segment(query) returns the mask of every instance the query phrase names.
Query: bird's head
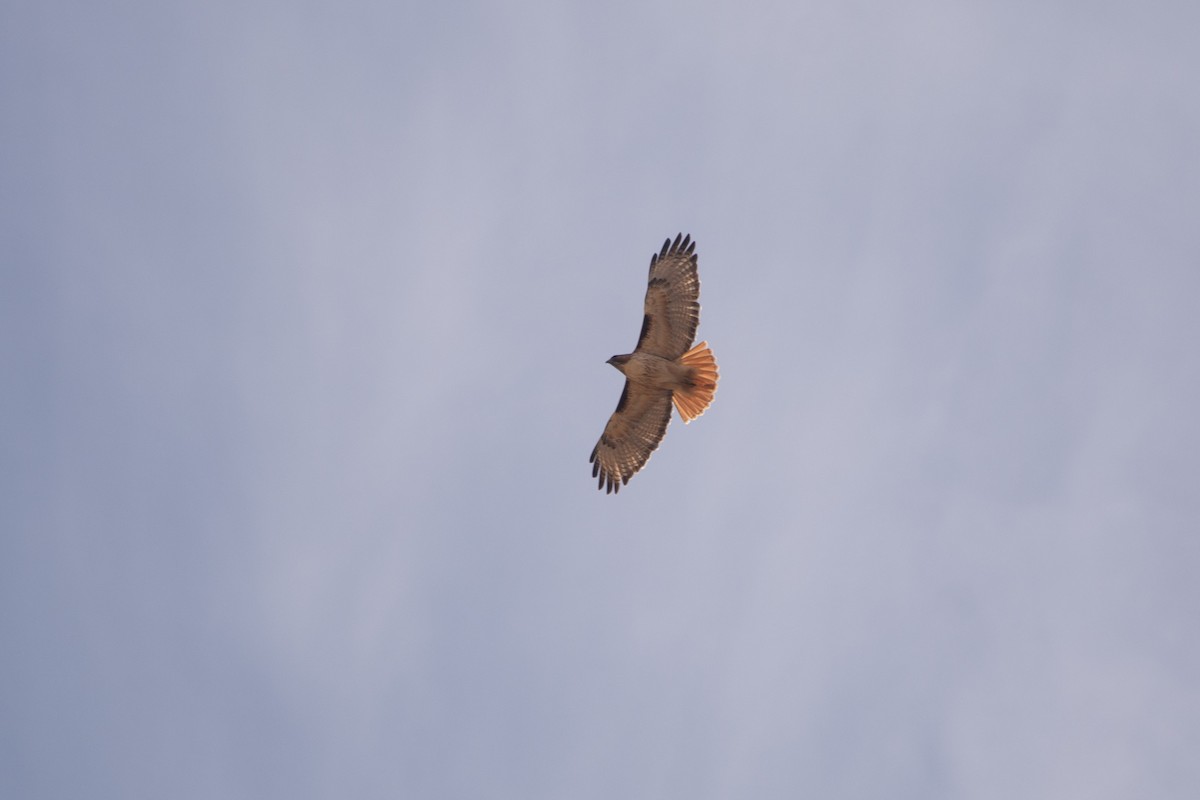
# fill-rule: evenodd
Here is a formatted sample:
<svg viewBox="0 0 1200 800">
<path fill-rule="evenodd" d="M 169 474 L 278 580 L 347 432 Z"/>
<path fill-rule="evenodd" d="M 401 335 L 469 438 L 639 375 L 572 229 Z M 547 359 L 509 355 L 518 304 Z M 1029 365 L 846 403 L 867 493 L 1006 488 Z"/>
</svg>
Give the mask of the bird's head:
<svg viewBox="0 0 1200 800">
<path fill-rule="evenodd" d="M 625 370 L 625 366 L 629 361 L 632 355 L 615 355 L 608 359 L 607 363 L 613 366 L 624 374 Z"/>
</svg>

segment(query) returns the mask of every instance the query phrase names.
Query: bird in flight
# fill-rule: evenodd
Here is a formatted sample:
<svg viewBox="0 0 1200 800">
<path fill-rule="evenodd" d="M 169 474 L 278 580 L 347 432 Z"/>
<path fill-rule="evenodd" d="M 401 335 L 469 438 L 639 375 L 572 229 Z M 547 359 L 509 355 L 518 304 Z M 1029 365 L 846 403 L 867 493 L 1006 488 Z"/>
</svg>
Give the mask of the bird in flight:
<svg viewBox="0 0 1200 800">
<path fill-rule="evenodd" d="M 606 361 L 625 375 L 626 381 L 618 403 L 589 459 L 594 466 L 592 474 L 607 493 L 615 492 L 643 467 L 664 438 L 674 406 L 686 424 L 704 413 L 713 400 L 719 379 L 716 361 L 706 342 L 692 346 L 699 320 L 699 281 L 694 241 L 680 233 L 673 242 L 668 237 L 660 251 L 651 257 L 642 328 L 635 348 L 632 354 L 614 356 Z"/>
</svg>

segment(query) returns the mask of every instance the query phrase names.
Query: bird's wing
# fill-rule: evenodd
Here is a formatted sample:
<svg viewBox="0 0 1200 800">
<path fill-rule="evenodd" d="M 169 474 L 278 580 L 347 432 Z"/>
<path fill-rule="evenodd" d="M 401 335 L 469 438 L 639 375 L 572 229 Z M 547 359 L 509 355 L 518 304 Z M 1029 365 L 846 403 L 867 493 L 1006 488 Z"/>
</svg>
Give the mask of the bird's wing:
<svg viewBox="0 0 1200 800">
<path fill-rule="evenodd" d="M 700 309 L 699 300 L 700 283 L 698 276 L 695 244 L 690 238 L 680 235 L 673 241 L 667 239 L 660 252 L 653 255 L 650 266 L 648 286 L 644 306 L 644 320 L 635 352 L 644 352 L 674 360 L 684 354 L 692 344 L 698 326 Z"/>
<path fill-rule="evenodd" d="M 607 424 L 589 459 L 594 464 L 593 477 L 599 478 L 599 488 L 607 488 L 608 493 L 618 491 L 647 461 L 663 439 L 671 418 L 672 402 L 670 390 L 655 390 L 633 384 L 627 379 L 617 407 Z"/>
</svg>

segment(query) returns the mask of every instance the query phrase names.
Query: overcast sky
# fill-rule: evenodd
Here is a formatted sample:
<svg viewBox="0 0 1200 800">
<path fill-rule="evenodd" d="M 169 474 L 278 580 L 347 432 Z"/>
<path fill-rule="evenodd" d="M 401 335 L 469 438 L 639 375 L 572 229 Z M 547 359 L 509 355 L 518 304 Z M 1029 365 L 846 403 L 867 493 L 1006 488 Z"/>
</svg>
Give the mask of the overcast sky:
<svg viewBox="0 0 1200 800">
<path fill-rule="evenodd" d="M 0 14 L 0 796 L 16 798 L 1192 798 L 1200 796 L 1200 9 L 1194 2 L 289 3 L 15 2 Z M 617 497 L 597 492 L 587 459 L 623 386 L 606 359 L 637 342 L 649 255 L 680 231 L 698 240 L 703 319 L 723 376 L 713 408 L 691 426 L 673 421 L 661 450 Z"/>
</svg>

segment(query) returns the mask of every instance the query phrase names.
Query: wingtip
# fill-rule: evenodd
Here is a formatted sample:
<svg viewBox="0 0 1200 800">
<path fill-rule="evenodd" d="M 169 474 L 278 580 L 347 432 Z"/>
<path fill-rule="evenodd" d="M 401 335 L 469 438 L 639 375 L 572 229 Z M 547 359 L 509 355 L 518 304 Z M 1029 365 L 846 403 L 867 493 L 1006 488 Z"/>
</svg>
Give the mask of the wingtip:
<svg viewBox="0 0 1200 800">
<path fill-rule="evenodd" d="M 652 255 L 650 264 L 651 270 L 658 261 L 670 254 L 680 254 L 693 257 L 696 245 L 696 241 L 692 240 L 690 234 L 684 234 L 680 231 L 673 241 L 670 237 L 665 238 L 662 248 L 657 252 Z"/>
</svg>

